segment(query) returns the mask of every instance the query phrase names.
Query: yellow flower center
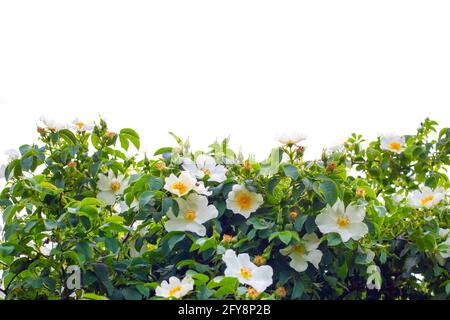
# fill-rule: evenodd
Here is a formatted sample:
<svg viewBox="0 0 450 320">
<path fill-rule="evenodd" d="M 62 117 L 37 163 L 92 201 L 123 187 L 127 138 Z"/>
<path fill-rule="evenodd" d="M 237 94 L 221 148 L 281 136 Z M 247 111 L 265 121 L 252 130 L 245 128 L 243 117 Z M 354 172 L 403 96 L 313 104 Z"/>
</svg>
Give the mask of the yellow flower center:
<svg viewBox="0 0 450 320">
<path fill-rule="evenodd" d="M 299 245 L 295 245 L 293 248 L 293 251 L 302 255 L 305 254 L 305 249 L 303 245 L 297 244 Z"/>
<path fill-rule="evenodd" d="M 174 297 L 174 295 L 178 292 L 182 290 L 182 286 L 178 286 L 176 287 L 175 287 L 171 289 L 170 289 L 168 293 L 169 297 Z"/>
<path fill-rule="evenodd" d="M 189 221 L 194 221 L 196 217 L 196 212 L 192 210 L 189 210 L 184 213 L 184 218 Z"/>
<path fill-rule="evenodd" d="M 178 190 L 180 195 L 184 195 L 187 191 L 188 190 L 187 186 L 183 183 L 181 182 L 177 182 L 172 185 L 172 187 L 173 189 Z"/>
<path fill-rule="evenodd" d="M 211 174 L 210 170 L 206 168 L 202 168 L 201 171 L 204 171 L 202 172 L 206 175 L 211 175 Z"/>
<path fill-rule="evenodd" d="M 117 181 L 115 181 L 110 184 L 110 188 L 113 192 L 117 192 L 120 188 L 121 187 L 121 183 Z"/>
<path fill-rule="evenodd" d="M 82 122 L 78 122 L 77 121 L 76 126 L 79 130 L 83 129 L 84 125 L 84 123 Z"/>
<path fill-rule="evenodd" d="M 240 208 L 241 209 L 248 209 L 251 207 L 252 203 L 252 199 L 250 195 L 246 193 L 239 193 L 236 198 L 236 202 Z"/>
<path fill-rule="evenodd" d="M 429 202 L 433 200 L 433 195 L 430 195 L 426 197 L 421 200 L 421 204 L 424 206 L 425 205 Z"/>
<path fill-rule="evenodd" d="M 247 268 L 243 267 L 241 268 L 240 269 L 240 273 L 241 277 L 248 280 L 249 279 L 252 277 L 252 271 Z"/>
<path fill-rule="evenodd" d="M 342 228 L 343 228 L 347 227 L 350 222 L 347 216 L 343 215 L 342 215 L 338 217 L 336 223 L 337 221 L 338 226 Z"/>
<path fill-rule="evenodd" d="M 401 147 L 401 144 L 398 142 L 394 142 L 396 141 L 392 142 L 389 145 L 389 147 L 391 150 L 400 151 Z"/>
</svg>

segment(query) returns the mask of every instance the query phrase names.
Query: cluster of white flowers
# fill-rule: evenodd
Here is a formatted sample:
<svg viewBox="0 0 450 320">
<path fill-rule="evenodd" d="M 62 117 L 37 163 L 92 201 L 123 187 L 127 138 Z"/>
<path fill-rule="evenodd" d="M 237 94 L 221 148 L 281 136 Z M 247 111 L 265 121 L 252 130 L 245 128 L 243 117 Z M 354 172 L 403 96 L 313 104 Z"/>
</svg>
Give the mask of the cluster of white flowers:
<svg viewBox="0 0 450 320">
<path fill-rule="evenodd" d="M 40 120 L 45 128 L 51 131 L 56 132 L 65 129 L 73 129 L 82 132 L 92 130 L 94 129 L 94 124 L 91 122 L 85 122 L 81 120 L 78 118 L 74 119 L 71 123 L 65 123 L 55 119 L 46 117 L 47 116 L 42 116 L 41 115 Z"/>
</svg>

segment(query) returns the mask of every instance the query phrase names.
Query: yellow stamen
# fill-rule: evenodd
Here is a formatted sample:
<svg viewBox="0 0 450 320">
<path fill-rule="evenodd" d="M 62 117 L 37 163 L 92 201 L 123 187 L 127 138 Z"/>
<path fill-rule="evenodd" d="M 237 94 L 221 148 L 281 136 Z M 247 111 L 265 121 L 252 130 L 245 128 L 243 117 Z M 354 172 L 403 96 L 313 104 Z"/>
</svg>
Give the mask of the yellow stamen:
<svg viewBox="0 0 450 320">
<path fill-rule="evenodd" d="M 184 218 L 189 221 L 194 221 L 196 217 L 196 212 L 192 210 L 189 210 L 184 213 Z"/>
<path fill-rule="evenodd" d="M 250 195 L 246 193 L 239 193 L 236 198 L 236 202 L 240 208 L 245 210 L 250 208 L 252 204 L 252 199 Z"/>
<path fill-rule="evenodd" d="M 389 145 L 389 147 L 391 150 L 400 151 L 401 147 L 401 144 L 398 142 L 394 142 L 396 141 L 392 142 Z"/>
<path fill-rule="evenodd" d="M 209 169 L 205 168 L 201 169 L 201 172 L 202 170 L 204 174 L 209 176 L 210 174 L 211 176 L 211 173 Z"/>
<path fill-rule="evenodd" d="M 336 223 L 337 221 L 338 226 L 342 228 L 343 228 L 347 227 L 350 222 L 348 218 L 349 217 L 347 217 L 343 215 L 342 215 L 338 217 Z"/>
<path fill-rule="evenodd" d="M 187 193 L 188 189 L 186 185 L 184 183 L 180 182 L 175 182 L 177 183 L 172 184 L 172 188 L 179 191 L 180 195 L 185 195 L 183 194 Z"/>
<path fill-rule="evenodd" d="M 433 200 L 434 197 L 432 196 L 434 195 L 430 195 L 422 199 L 421 200 L 421 204 L 424 206 L 429 202 Z"/>
<path fill-rule="evenodd" d="M 117 192 L 121 187 L 121 183 L 117 181 L 115 181 L 110 184 L 110 188 L 113 192 Z"/>
<path fill-rule="evenodd" d="M 182 290 L 182 287 L 180 286 L 178 286 L 172 289 L 170 289 L 168 293 L 169 297 L 174 297 L 174 295 L 178 292 Z"/>
<path fill-rule="evenodd" d="M 82 122 L 78 122 L 77 121 L 76 126 L 79 130 L 83 129 L 84 125 L 84 123 Z"/>
<path fill-rule="evenodd" d="M 247 268 L 243 267 L 241 268 L 240 269 L 240 273 L 241 277 L 248 280 L 249 279 L 252 277 L 252 271 Z"/>
<path fill-rule="evenodd" d="M 303 245 L 297 244 L 299 245 L 295 245 L 293 248 L 293 251 L 302 255 L 305 254 L 305 249 Z"/>
</svg>

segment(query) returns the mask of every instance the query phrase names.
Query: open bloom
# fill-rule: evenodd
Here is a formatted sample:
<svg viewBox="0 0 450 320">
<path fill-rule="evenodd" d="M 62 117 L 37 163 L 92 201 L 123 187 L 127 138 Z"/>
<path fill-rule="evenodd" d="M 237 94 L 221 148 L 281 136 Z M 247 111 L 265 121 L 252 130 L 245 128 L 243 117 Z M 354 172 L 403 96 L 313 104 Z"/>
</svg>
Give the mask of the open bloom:
<svg viewBox="0 0 450 320">
<path fill-rule="evenodd" d="M 193 290 L 194 286 L 194 282 L 192 278 L 186 276 L 182 281 L 176 277 L 170 277 L 168 282 L 164 280 L 161 285 L 156 288 L 155 291 L 156 296 L 167 298 L 174 298 L 179 299 L 183 297 Z"/>
<path fill-rule="evenodd" d="M 195 188 L 197 181 L 188 171 L 184 171 L 177 177 L 173 174 L 166 178 L 165 181 L 164 189 L 180 197 L 188 194 L 191 190 Z"/>
<path fill-rule="evenodd" d="M 242 214 L 245 218 L 249 218 L 250 214 L 256 211 L 263 203 L 263 198 L 261 194 L 256 193 L 248 191 L 244 186 L 235 184 L 229 193 L 226 201 L 227 209 L 232 210 L 236 214 Z"/>
<path fill-rule="evenodd" d="M 319 264 L 322 258 L 323 254 L 320 250 L 317 249 L 320 243 L 319 239 L 315 233 L 307 234 L 303 237 L 301 242 L 297 244 L 289 246 L 285 248 L 280 250 L 280 253 L 286 256 L 287 254 L 291 259 L 289 264 L 295 271 L 302 272 L 306 270 L 308 266 L 308 262 L 310 263 L 317 269 L 319 268 Z"/>
<path fill-rule="evenodd" d="M 55 119 L 51 119 L 44 116 L 41 116 L 40 119 L 45 126 L 50 130 L 55 132 L 61 130 L 66 129 L 67 127 L 67 125 L 57 121 Z"/>
<path fill-rule="evenodd" d="M 179 209 L 178 216 L 175 216 L 171 208 L 167 215 L 169 219 L 164 226 L 167 231 L 188 231 L 193 232 L 203 237 L 206 233 L 206 227 L 202 224 L 209 220 L 216 218 L 218 215 L 218 211 L 214 205 L 208 205 L 207 197 L 193 193 L 188 196 L 186 200 L 182 198 L 178 198 L 176 199 Z"/>
<path fill-rule="evenodd" d="M 302 141 L 306 140 L 307 137 L 297 132 L 292 132 L 290 133 L 284 133 L 278 136 L 277 139 L 281 144 L 288 145 L 295 145 Z"/>
<path fill-rule="evenodd" d="M 126 180 L 122 174 L 116 177 L 114 173 L 110 170 L 107 176 L 103 174 L 99 174 L 98 188 L 102 191 L 97 194 L 97 199 L 105 201 L 109 205 L 113 205 L 115 202 L 118 195 L 122 195 L 128 184 Z"/>
<path fill-rule="evenodd" d="M 221 182 L 226 181 L 226 175 L 227 169 L 222 165 L 217 165 L 215 159 L 208 155 L 203 154 L 198 156 L 194 163 L 190 158 L 183 158 L 183 163 L 182 167 L 189 172 L 198 179 L 202 179 L 206 176 L 209 176 L 208 181 Z"/>
<path fill-rule="evenodd" d="M 432 191 L 429 187 L 424 187 L 419 190 L 416 190 L 410 193 L 408 199 L 408 205 L 415 208 L 429 208 L 433 207 L 439 203 L 445 196 L 445 188 L 439 187 Z"/>
<path fill-rule="evenodd" d="M 91 123 L 87 123 L 82 121 L 78 118 L 77 118 L 72 121 L 72 128 L 81 132 L 86 132 L 84 131 L 92 130 L 94 127 L 95 126 Z"/>
<path fill-rule="evenodd" d="M 193 189 L 195 192 L 201 195 L 209 196 L 213 193 L 212 192 L 211 190 L 210 192 L 208 187 L 205 187 L 204 183 L 201 181 L 197 181 L 197 182 Z"/>
<path fill-rule="evenodd" d="M 12 162 L 14 160 L 18 159 L 20 157 L 20 153 L 17 150 L 13 149 L 12 149 L 5 150 L 5 156 L 6 154 L 8 158 L 7 159 L 8 162 Z"/>
<path fill-rule="evenodd" d="M 368 289 L 371 290 L 375 289 L 380 290 L 381 288 L 381 281 L 382 283 L 381 275 L 381 271 L 379 267 L 375 265 L 370 265 L 367 269 L 367 274 L 369 275 L 366 284 Z"/>
<path fill-rule="evenodd" d="M 404 151 L 405 138 L 403 136 L 399 136 L 394 134 L 390 134 L 381 137 L 381 146 L 380 144 L 381 149 L 390 151 L 398 154 Z"/>
<path fill-rule="evenodd" d="M 315 221 L 320 231 L 325 234 L 334 232 L 339 234 L 343 242 L 347 241 L 351 238 L 356 241 L 360 239 L 368 233 L 368 227 L 363 221 L 365 217 L 365 212 L 364 208 L 359 206 L 348 205 L 346 209 L 344 204 L 339 198 L 332 207 L 328 206 L 316 217 Z"/>
<path fill-rule="evenodd" d="M 224 274 L 228 277 L 237 277 L 240 283 L 248 285 L 252 287 L 260 293 L 265 291 L 272 283 L 273 271 L 272 267 L 265 265 L 259 267 L 252 263 L 248 254 L 239 254 L 237 257 L 235 251 L 229 249 L 225 251 L 222 259 L 226 263 L 226 268 Z"/>
</svg>

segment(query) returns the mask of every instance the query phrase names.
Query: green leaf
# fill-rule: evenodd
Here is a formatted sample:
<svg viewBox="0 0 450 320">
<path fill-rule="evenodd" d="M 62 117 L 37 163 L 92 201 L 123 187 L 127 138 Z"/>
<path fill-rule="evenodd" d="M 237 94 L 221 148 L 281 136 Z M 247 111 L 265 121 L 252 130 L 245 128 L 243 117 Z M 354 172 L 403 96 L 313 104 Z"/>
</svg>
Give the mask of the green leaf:
<svg viewBox="0 0 450 320">
<path fill-rule="evenodd" d="M 92 293 L 85 293 L 82 295 L 82 299 L 93 300 L 108 300 L 110 299 L 104 296 L 99 295 Z"/>
<path fill-rule="evenodd" d="M 173 249 L 177 243 L 178 243 L 185 239 L 185 233 L 183 232 L 174 232 L 169 234 L 170 236 L 167 242 L 169 250 L 173 250 Z"/>
<path fill-rule="evenodd" d="M 63 129 L 58 131 L 59 136 L 64 140 L 70 145 L 76 145 L 78 142 L 76 137 L 73 132 L 67 129 Z"/>
<path fill-rule="evenodd" d="M 139 204 L 141 208 L 145 207 L 147 204 L 151 202 L 151 201 L 154 197 L 154 193 L 151 191 L 146 191 L 142 193 L 139 198 Z"/>
<path fill-rule="evenodd" d="M 303 282 L 299 279 L 296 279 L 294 285 L 291 296 L 292 299 L 300 299 L 302 296 L 304 292 L 304 286 Z"/>
<path fill-rule="evenodd" d="M 341 242 L 341 238 L 339 234 L 335 233 L 331 233 L 327 234 L 327 239 L 328 245 L 332 247 L 332 246 L 336 246 L 340 244 Z"/>
<path fill-rule="evenodd" d="M 338 188 L 335 182 L 331 180 L 326 180 L 320 184 L 320 189 L 323 193 L 326 202 L 331 206 L 333 206 L 337 200 L 338 196 Z"/>
<path fill-rule="evenodd" d="M 286 176 L 287 176 L 294 180 L 294 181 L 298 179 L 299 175 L 299 173 L 298 168 L 294 166 L 289 164 L 285 164 L 283 167 L 283 170 Z"/>
<path fill-rule="evenodd" d="M 141 149 L 140 148 L 140 138 L 136 131 L 130 128 L 125 128 L 120 131 L 119 135 L 119 139 L 121 143 L 122 148 L 126 150 L 128 150 L 129 146 L 129 141 L 134 145 L 137 150 Z"/>
</svg>

